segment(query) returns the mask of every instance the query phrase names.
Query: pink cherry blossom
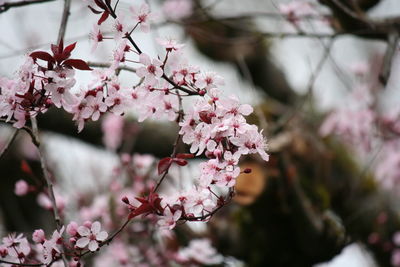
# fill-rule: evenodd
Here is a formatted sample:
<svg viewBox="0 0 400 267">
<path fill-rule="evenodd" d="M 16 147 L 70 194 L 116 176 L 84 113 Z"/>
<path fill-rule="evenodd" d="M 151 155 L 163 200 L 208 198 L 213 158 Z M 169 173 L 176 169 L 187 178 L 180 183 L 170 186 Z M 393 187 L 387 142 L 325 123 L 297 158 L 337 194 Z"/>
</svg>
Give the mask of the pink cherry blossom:
<svg viewBox="0 0 400 267">
<path fill-rule="evenodd" d="M 171 210 L 167 207 L 164 212 L 164 216 L 159 219 L 158 224 L 161 228 L 166 229 L 172 230 L 176 225 L 176 223 L 181 216 L 182 212 L 181 210 L 178 210 L 173 213 L 172 214 Z"/>
<path fill-rule="evenodd" d="M 151 12 L 150 14 L 149 6 L 146 4 L 141 4 L 140 8 L 132 6 L 130 8 L 134 22 L 139 24 L 142 31 L 146 33 L 149 32 L 150 28 L 150 23 L 154 18 L 153 14 Z"/>
<path fill-rule="evenodd" d="M 90 251 L 96 251 L 99 247 L 99 243 L 106 240 L 108 236 L 108 233 L 104 231 L 101 231 L 101 226 L 100 222 L 96 221 L 95 220 L 89 229 L 87 226 L 81 226 L 78 228 L 78 232 L 81 237 L 77 240 L 76 245 L 77 247 L 82 248 L 88 247 Z"/>
<path fill-rule="evenodd" d="M 149 56 L 146 54 L 142 53 L 139 57 L 139 59 L 140 63 L 144 65 L 144 66 L 138 68 L 136 72 L 138 76 L 142 78 L 144 77 L 145 79 L 146 84 L 153 85 L 155 85 L 157 81 L 157 77 L 158 78 L 162 77 L 163 71 L 161 68 L 162 64 L 163 64 L 160 60 L 156 59 L 151 60 Z"/>
</svg>

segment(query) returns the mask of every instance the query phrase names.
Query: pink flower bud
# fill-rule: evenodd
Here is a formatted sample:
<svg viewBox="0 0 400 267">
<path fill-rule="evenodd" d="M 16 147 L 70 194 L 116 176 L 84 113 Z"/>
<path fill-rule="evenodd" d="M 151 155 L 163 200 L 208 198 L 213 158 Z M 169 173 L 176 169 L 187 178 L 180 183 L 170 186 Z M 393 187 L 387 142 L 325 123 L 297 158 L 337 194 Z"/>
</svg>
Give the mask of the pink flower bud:
<svg viewBox="0 0 400 267">
<path fill-rule="evenodd" d="M 43 230 L 41 229 L 37 229 L 39 230 L 35 230 L 32 236 L 32 240 L 37 243 L 43 243 L 45 240 L 45 234 Z"/>
<path fill-rule="evenodd" d="M 92 222 L 88 221 L 86 221 L 82 224 L 85 226 L 90 229 L 92 225 Z"/>
<path fill-rule="evenodd" d="M 74 236 L 77 234 L 78 224 L 75 222 L 74 221 L 70 222 L 67 226 L 67 229 L 66 230 L 69 235 Z"/>
<path fill-rule="evenodd" d="M 15 185 L 15 189 L 14 191 L 17 196 L 23 196 L 27 194 L 29 190 L 29 185 L 23 180 L 18 180 Z"/>
</svg>

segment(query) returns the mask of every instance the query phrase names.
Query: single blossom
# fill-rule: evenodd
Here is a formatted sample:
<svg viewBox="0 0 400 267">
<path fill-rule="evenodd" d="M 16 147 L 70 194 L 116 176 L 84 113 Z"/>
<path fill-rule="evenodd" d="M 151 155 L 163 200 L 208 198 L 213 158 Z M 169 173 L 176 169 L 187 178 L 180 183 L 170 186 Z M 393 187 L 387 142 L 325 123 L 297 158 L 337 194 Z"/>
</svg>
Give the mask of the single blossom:
<svg viewBox="0 0 400 267">
<path fill-rule="evenodd" d="M 81 226 L 78 228 L 78 232 L 80 236 L 76 243 L 76 246 L 80 248 L 85 248 L 87 245 L 90 251 L 95 251 L 99 248 L 99 244 L 107 239 L 108 235 L 109 234 L 105 231 L 101 231 L 101 226 L 100 222 L 96 221 L 94 221 L 90 228 L 86 226 Z"/>
</svg>

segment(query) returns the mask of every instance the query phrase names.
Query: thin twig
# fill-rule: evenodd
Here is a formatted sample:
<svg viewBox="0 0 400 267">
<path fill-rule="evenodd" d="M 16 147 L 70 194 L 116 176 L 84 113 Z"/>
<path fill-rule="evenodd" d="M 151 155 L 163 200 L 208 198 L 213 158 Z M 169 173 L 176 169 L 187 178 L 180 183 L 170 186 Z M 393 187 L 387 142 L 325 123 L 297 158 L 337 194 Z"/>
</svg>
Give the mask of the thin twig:
<svg viewBox="0 0 400 267">
<path fill-rule="evenodd" d="M 14 141 L 17 136 L 19 132 L 19 129 L 15 129 L 14 132 L 8 141 L 5 145 L 3 149 L 0 153 L 0 159 L 7 153 L 10 147 Z"/>
<path fill-rule="evenodd" d="M 281 129 L 291 121 L 295 116 L 304 106 L 308 98 L 309 100 L 312 96 L 312 90 L 317 79 L 321 71 L 323 66 L 328 58 L 330 54 L 331 48 L 334 42 L 334 39 L 331 39 L 327 46 L 324 45 L 325 51 L 316 68 L 311 74 L 307 87 L 307 92 L 306 94 L 297 106 L 286 116 L 284 116 L 278 120 L 272 132 L 275 133 Z"/>
<path fill-rule="evenodd" d="M 396 48 L 397 48 L 399 40 L 399 32 L 396 30 L 392 30 L 388 36 L 387 46 L 385 54 L 383 61 L 383 64 L 381 72 L 379 76 L 379 81 L 383 84 L 381 85 L 386 86 L 387 83 L 390 76 L 393 59 L 394 55 L 397 50 Z"/>
<path fill-rule="evenodd" d="M 48 171 L 47 162 L 44 155 L 43 147 L 40 143 L 36 146 L 38 150 L 39 159 L 40 161 L 43 174 L 48 190 L 49 197 L 52 204 L 53 215 L 56 223 L 57 230 L 60 231 L 62 227 L 62 223 L 61 218 L 58 211 L 56 200 L 53 187 L 53 184 L 50 178 Z M 36 118 L 31 118 L 32 127 L 33 133 L 36 138 L 36 140 L 40 140 L 39 135 L 38 127 Z M 68 267 L 68 263 L 64 253 L 64 250 L 62 246 L 61 251 L 61 256 L 64 263 L 65 267 Z"/>
<path fill-rule="evenodd" d="M 30 136 L 35 146 L 38 146 L 40 144 L 39 139 L 38 141 L 33 133 L 32 129 L 27 126 L 23 126 L 25 127 L 20 128 L 27 132 Z M 7 124 L 11 124 L 11 125 L 15 123 L 15 121 L 11 120 L 7 121 L 6 119 L 2 118 L 0 118 L 0 122 L 7 123 Z"/>
<path fill-rule="evenodd" d="M 53 1 L 55 0 L 27 0 L 27 1 L 9 2 L 3 3 L 5 4 L 0 5 L 0 13 L 2 13 L 10 9 L 11 8 L 21 7 L 33 4 L 38 4 Z"/>
<path fill-rule="evenodd" d="M 64 7 L 62 17 L 58 34 L 57 43 L 57 44 L 60 43 L 61 40 L 64 39 L 67 25 L 68 24 L 68 20 L 70 13 L 71 0 L 64 0 Z"/>
</svg>

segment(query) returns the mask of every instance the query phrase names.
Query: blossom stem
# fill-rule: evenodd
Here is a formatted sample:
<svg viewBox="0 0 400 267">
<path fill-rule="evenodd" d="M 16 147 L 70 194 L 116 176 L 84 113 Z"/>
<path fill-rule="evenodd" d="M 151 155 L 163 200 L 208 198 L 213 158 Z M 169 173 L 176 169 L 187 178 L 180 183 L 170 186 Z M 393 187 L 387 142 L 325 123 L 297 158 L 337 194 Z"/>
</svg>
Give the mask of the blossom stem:
<svg viewBox="0 0 400 267">
<path fill-rule="evenodd" d="M 38 150 L 39 157 L 43 174 L 48 190 L 49 198 L 52 204 L 53 215 L 56 223 L 57 230 L 60 231 L 62 227 L 62 223 L 61 218 L 58 211 L 57 204 L 54 192 L 53 185 L 53 184 L 50 178 L 48 171 L 47 163 L 44 156 L 43 146 L 40 144 L 39 132 L 36 118 L 31 118 L 32 128 L 35 139 L 39 141 L 37 144 L 35 144 Z M 65 267 L 68 267 L 68 264 L 67 260 L 65 256 L 63 246 L 61 249 L 61 256 Z"/>
</svg>

